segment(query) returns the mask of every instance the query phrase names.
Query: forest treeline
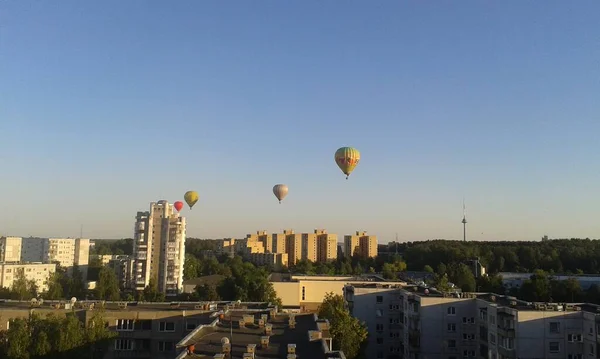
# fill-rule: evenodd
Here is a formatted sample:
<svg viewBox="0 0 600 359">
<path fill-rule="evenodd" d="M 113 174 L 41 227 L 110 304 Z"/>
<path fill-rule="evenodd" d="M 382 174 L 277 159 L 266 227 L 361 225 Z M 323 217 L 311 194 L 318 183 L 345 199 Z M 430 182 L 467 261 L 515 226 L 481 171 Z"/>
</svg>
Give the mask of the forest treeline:
<svg viewBox="0 0 600 359">
<path fill-rule="evenodd" d="M 485 267 L 488 273 L 509 272 L 532 272 L 539 269 L 552 273 L 578 274 L 576 273 L 600 274 L 600 240 L 580 239 L 573 238 L 523 242 L 519 241 L 489 242 L 435 240 L 419 242 L 398 243 L 397 247 L 406 263 L 409 270 L 421 270 L 426 265 L 437 266 L 440 262 L 445 264 L 463 262 L 469 259 L 478 258 Z M 396 244 L 390 244 L 389 247 L 395 250 Z"/>
</svg>

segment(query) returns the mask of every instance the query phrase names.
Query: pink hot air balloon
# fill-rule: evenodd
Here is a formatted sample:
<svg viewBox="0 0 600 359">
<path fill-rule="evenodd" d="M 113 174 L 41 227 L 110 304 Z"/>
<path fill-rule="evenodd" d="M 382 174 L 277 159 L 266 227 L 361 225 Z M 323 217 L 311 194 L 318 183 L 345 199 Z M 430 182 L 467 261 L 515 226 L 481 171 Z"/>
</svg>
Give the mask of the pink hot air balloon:
<svg viewBox="0 0 600 359">
<path fill-rule="evenodd" d="M 179 201 L 177 201 L 173 203 L 174 208 L 178 211 L 176 212 L 180 212 L 183 207 L 183 202 Z"/>
</svg>

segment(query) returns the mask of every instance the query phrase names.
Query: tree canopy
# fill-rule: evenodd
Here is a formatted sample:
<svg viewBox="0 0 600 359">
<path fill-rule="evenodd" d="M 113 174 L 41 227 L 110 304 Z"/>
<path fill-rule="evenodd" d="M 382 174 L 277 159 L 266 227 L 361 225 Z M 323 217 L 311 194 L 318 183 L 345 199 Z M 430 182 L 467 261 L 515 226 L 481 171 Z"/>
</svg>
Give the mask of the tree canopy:
<svg viewBox="0 0 600 359">
<path fill-rule="evenodd" d="M 333 346 L 335 350 L 342 350 L 348 359 L 354 359 L 359 357 L 367 342 L 368 332 L 366 326 L 352 316 L 346 307 L 344 299 L 341 295 L 336 295 L 332 293 L 327 293 L 323 302 L 320 306 L 318 312 L 318 317 L 329 321 L 330 325 L 330 332 L 333 338 Z"/>
<path fill-rule="evenodd" d="M 101 313 L 96 311 L 86 326 L 74 315 L 68 314 L 64 317 L 49 315 L 45 317 L 39 316 L 34 312 L 27 318 L 19 318 L 10 320 L 9 329 L 3 333 L 4 337 L 0 345 L 0 357 L 5 357 L 11 359 L 49 358 L 53 359 L 83 357 L 92 359 L 101 358 L 111 339 L 115 337 L 116 333 L 112 332 L 106 327 Z"/>
</svg>

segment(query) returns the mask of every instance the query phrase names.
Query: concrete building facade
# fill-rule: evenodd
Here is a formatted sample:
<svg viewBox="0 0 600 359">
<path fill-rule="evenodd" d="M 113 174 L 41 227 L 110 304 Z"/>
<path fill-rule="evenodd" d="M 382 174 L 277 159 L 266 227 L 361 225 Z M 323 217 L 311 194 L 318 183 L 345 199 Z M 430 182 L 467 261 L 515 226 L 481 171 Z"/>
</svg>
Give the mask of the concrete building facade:
<svg viewBox="0 0 600 359">
<path fill-rule="evenodd" d="M 27 263 L 30 262 L 52 263 L 56 262 L 62 267 L 66 268 L 68 273 L 72 273 L 73 266 L 78 266 L 83 278 L 86 280 L 89 263 L 89 258 L 90 240 L 82 238 L 38 238 L 30 237 L 28 238 L 22 238 L 21 249 L 21 262 Z"/>
<path fill-rule="evenodd" d="M 317 262 L 327 262 L 332 261 L 337 259 L 338 252 L 337 251 L 337 241 L 338 239 L 336 234 L 330 234 L 325 230 L 316 230 L 317 238 Z"/>
<path fill-rule="evenodd" d="M 252 253 L 247 256 L 248 260 L 255 265 L 260 266 L 269 266 L 276 269 L 280 269 L 288 265 L 288 259 L 287 254 L 283 253 L 284 254 L 278 253 Z"/>
<path fill-rule="evenodd" d="M 346 257 L 351 257 L 357 255 L 362 258 L 373 258 L 377 256 L 378 251 L 377 236 L 372 235 L 368 235 L 366 231 L 357 231 L 352 235 L 344 235 L 344 253 Z"/>
<path fill-rule="evenodd" d="M 317 232 L 315 229 L 315 233 L 301 233 L 302 238 L 301 247 L 301 260 L 307 260 L 313 262 L 317 261 Z"/>
<path fill-rule="evenodd" d="M 157 284 L 158 290 L 169 295 L 175 295 L 181 292 L 183 288 L 183 269 L 185 257 L 186 220 L 175 211 L 173 205 L 164 200 L 150 203 L 150 211 L 137 213 L 134 232 L 134 240 L 133 257 L 135 261 L 134 274 L 135 278 L 130 285 L 134 290 L 143 290 L 152 281 Z"/>
<path fill-rule="evenodd" d="M 0 262 L 15 262 L 17 263 L 21 261 L 21 257 L 22 237 L 0 237 Z"/>
<path fill-rule="evenodd" d="M 48 280 L 51 274 L 56 271 L 56 264 L 52 263 L 29 263 L 25 264 L 21 263 L 4 263 L 0 265 L 0 286 L 6 288 L 11 288 L 20 271 L 24 274 L 26 280 L 35 282 L 39 292 L 46 292 L 48 289 Z"/>
<path fill-rule="evenodd" d="M 345 298 L 353 315 L 366 322 L 370 333 L 368 351 L 368 358 L 437 358 L 448 359 L 471 358 L 502 359 L 508 358 L 523 359 L 559 358 L 576 359 L 598 357 L 597 349 L 600 344 L 600 306 L 578 303 L 529 303 L 510 297 L 484 293 L 463 293 L 461 297 L 451 297 L 419 287 L 365 283 L 345 286 L 344 291 Z"/>
<path fill-rule="evenodd" d="M 365 275 L 356 277 L 350 276 L 323 276 L 291 275 L 287 274 L 273 273 L 269 279 L 277 295 L 282 301 L 283 308 L 294 308 L 303 311 L 315 311 L 323 301 L 327 293 L 342 295 L 345 285 L 355 283 L 368 283 L 386 282 L 382 277 L 375 275 Z"/>
</svg>

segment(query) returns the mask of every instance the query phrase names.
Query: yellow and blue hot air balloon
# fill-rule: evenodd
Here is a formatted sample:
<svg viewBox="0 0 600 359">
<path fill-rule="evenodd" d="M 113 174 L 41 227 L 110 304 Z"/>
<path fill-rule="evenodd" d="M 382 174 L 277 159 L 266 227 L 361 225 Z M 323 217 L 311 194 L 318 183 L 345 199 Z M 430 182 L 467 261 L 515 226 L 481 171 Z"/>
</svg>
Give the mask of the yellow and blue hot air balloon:
<svg viewBox="0 0 600 359">
<path fill-rule="evenodd" d="M 184 199 L 188 205 L 190 209 L 198 202 L 199 198 L 199 196 L 197 192 L 195 191 L 189 191 L 184 194 Z"/>
<path fill-rule="evenodd" d="M 338 149 L 335 153 L 334 157 L 335 161 L 338 166 L 346 176 L 347 180 L 350 174 L 351 174 L 358 164 L 360 160 L 360 152 L 356 149 L 352 147 L 343 147 Z"/>
</svg>

